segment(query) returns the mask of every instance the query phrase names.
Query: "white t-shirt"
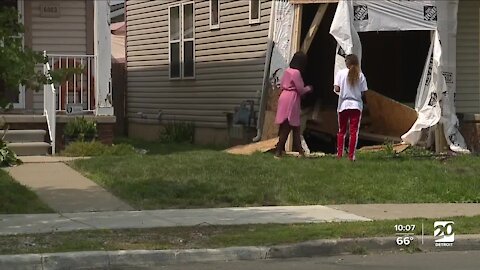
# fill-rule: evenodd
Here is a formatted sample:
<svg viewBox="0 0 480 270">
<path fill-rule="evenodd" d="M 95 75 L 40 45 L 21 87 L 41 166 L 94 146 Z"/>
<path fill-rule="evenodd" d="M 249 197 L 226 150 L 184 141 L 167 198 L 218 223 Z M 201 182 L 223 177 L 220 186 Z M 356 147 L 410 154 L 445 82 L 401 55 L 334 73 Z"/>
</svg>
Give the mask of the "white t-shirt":
<svg viewBox="0 0 480 270">
<path fill-rule="evenodd" d="M 339 71 L 335 77 L 334 84 L 335 86 L 339 86 L 340 90 L 337 110 L 339 112 L 349 109 L 357 109 L 361 111 L 363 110 L 362 92 L 366 91 L 368 90 L 366 78 L 362 72 L 360 72 L 360 79 L 355 86 L 351 86 L 347 80 L 349 70 L 350 69 L 346 68 Z"/>
</svg>

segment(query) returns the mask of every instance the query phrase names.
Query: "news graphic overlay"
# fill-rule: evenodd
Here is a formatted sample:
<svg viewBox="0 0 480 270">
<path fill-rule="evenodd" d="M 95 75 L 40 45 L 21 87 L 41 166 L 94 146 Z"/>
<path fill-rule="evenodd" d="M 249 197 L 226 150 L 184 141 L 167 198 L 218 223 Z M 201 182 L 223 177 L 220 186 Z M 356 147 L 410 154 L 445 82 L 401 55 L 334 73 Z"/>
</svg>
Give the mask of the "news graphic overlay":
<svg viewBox="0 0 480 270">
<path fill-rule="evenodd" d="M 452 221 L 435 221 L 434 224 L 434 232 L 435 246 L 440 247 L 452 247 L 455 240 L 454 226 L 453 228 L 454 222 Z"/>
<path fill-rule="evenodd" d="M 402 246 L 407 247 L 416 239 L 415 234 L 416 225 L 414 224 L 396 224 L 394 226 L 396 238 L 396 243 L 398 246 Z"/>
</svg>

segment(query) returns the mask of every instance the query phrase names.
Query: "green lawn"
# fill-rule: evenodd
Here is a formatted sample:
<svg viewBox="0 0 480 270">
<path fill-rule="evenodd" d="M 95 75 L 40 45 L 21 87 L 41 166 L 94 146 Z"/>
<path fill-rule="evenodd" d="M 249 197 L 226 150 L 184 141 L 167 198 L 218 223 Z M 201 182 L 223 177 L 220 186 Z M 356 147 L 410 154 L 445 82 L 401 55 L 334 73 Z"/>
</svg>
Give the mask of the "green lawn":
<svg viewBox="0 0 480 270">
<path fill-rule="evenodd" d="M 256 154 L 252 156 L 235 156 L 213 149 L 208 149 L 186 145 L 166 145 L 132 142 L 136 145 L 149 150 L 147 155 L 134 154 L 118 156 L 103 156 L 85 160 L 78 160 L 70 164 L 76 169 L 139 209 L 276 205 L 331 204 L 356 203 L 408 203 L 431 202 L 480 202 L 480 158 L 476 156 L 464 156 L 445 158 L 439 158 L 417 155 L 412 152 L 393 158 L 385 154 L 359 154 L 357 162 L 353 163 L 346 160 L 339 161 L 332 157 L 309 159 L 286 158 L 281 160 L 274 160 L 271 154 Z"/>
<path fill-rule="evenodd" d="M 0 214 L 16 214 L 45 213 L 49 213 L 53 212 L 47 205 L 40 201 L 36 195 L 30 190 L 26 187 L 13 180 L 8 173 L 1 169 L 0 170 Z"/>
<path fill-rule="evenodd" d="M 394 226 L 398 224 L 407 225 L 417 225 L 414 233 L 419 240 L 421 234 L 422 222 L 424 226 L 424 235 L 433 236 L 433 219 L 405 219 L 399 220 L 363 222 L 326 223 L 318 224 L 294 224 L 284 225 L 276 224 L 225 226 L 203 226 L 168 228 L 116 230 L 102 230 L 48 233 L 39 234 L 0 236 L 0 254 L 43 253 L 77 251 L 147 249 L 178 249 L 201 248 L 215 248 L 237 246 L 267 246 L 294 243 L 311 240 L 322 239 L 357 238 L 371 237 L 396 236 Z M 480 216 L 474 217 L 457 217 L 443 219 L 455 221 L 455 235 L 480 234 Z M 422 245 L 417 245 L 421 250 Z"/>
</svg>

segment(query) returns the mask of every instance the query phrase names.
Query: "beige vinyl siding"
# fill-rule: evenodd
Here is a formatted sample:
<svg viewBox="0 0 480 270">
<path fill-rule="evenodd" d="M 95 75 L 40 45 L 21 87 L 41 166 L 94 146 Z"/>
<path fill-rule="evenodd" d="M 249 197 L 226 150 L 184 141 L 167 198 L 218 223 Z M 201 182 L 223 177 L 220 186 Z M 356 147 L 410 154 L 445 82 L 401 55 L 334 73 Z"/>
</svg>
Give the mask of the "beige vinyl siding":
<svg viewBox="0 0 480 270">
<path fill-rule="evenodd" d="M 244 100 L 253 99 L 258 106 L 260 92 L 262 87 L 269 25 L 271 1 L 262 0 L 261 11 L 261 24 L 249 25 L 249 1 L 220 0 L 220 30 L 210 30 L 209 1 L 195 1 L 195 79 L 177 80 L 169 80 L 168 8 L 172 5 L 191 1 L 161 1 L 141 2 L 130 0 L 127 4 L 127 54 L 128 84 L 127 111 L 130 122 L 158 124 L 157 116 L 160 109 L 164 120 L 194 121 L 197 127 L 226 128 L 226 112 L 230 112 Z M 143 112 L 146 118 L 140 118 L 138 112 Z"/>
<path fill-rule="evenodd" d="M 60 4 L 61 16 L 57 18 L 50 18 L 40 17 L 40 8 L 41 0 L 31 0 L 32 14 L 31 25 L 32 37 L 32 48 L 37 51 L 46 51 L 51 54 L 86 54 L 87 49 L 86 26 L 86 4 L 85 0 L 55 1 Z M 33 103 L 33 107 L 36 112 L 43 112 L 43 90 L 34 94 Z"/>
<path fill-rule="evenodd" d="M 457 89 L 456 102 L 457 112 L 464 113 L 480 113 L 480 96 L 479 73 L 479 62 L 480 58 L 479 51 L 479 11 L 480 5 L 478 1 L 459 0 L 457 38 Z"/>
</svg>

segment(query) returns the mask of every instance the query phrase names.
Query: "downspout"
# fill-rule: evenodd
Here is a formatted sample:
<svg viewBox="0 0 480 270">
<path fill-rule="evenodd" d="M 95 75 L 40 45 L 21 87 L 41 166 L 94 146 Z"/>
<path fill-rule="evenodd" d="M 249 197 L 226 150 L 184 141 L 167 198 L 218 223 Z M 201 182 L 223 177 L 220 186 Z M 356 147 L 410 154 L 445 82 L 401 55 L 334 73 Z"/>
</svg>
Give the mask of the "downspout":
<svg viewBox="0 0 480 270">
<path fill-rule="evenodd" d="M 266 101 L 265 99 L 267 92 L 268 87 L 270 83 L 269 77 L 270 69 L 271 57 L 273 52 L 274 44 L 273 38 L 275 14 L 275 8 L 276 0 L 272 1 L 269 27 L 267 48 L 266 59 L 264 69 L 263 85 L 262 88 L 260 102 L 259 112 L 257 124 L 257 135 L 253 139 L 254 143 L 260 141 L 262 135 L 262 131 L 264 122 L 265 110 Z"/>
</svg>

